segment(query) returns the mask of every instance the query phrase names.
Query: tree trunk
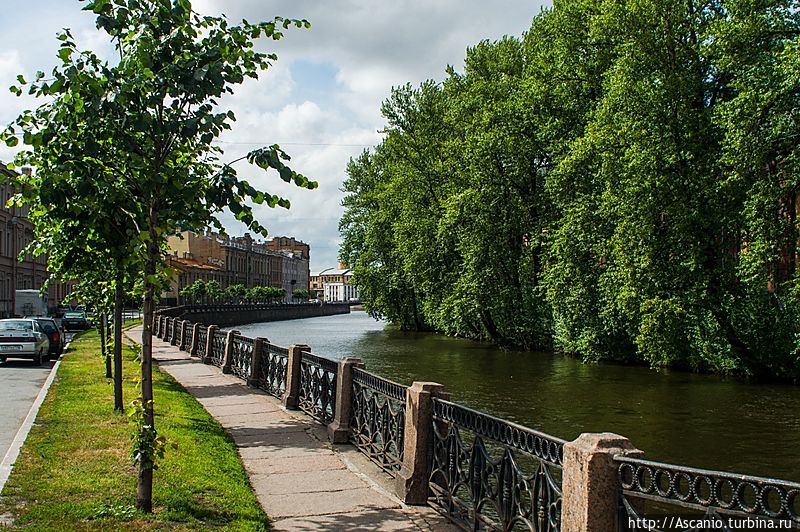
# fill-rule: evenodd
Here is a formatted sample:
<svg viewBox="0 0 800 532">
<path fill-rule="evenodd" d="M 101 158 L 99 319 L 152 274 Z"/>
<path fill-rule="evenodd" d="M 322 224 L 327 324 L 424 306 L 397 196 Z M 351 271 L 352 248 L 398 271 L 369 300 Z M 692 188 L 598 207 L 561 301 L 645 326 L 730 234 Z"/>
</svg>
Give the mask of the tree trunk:
<svg viewBox="0 0 800 532">
<path fill-rule="evenodd" d="M 149 233 L 150 237 L 147 247 L 147 255 L 145 263 L 144 296 L 144 319 L 141 346 L 142 346 L 141 363 L 141 398 L 144 411 L 144 424 L 154 428 L 152 373 L 152 324 L 156 287 L 153 281 L 155 277 L 159 255 L 158 239 L 155 228 L 156 223 L 154 210 L 151 206 L 149 220 Z M 152 489 L 153 473 L 152 464 L 140 460 L 137 487 L 137 509 L 146 513 L 152 513 Z"/>
<path fill-rule="evenodd" d="M 112 378 L 111 359 L 107 347 L 106 314 L 102 313 L 100 316 L 100 325 L 99 329 L 101 345 L 101 354 L 105 360 L 106 378 L 111 379 Z"/>
<path fill-rule="evenodd" d="M 124 408 L 123 401 L 122 378 L 122 328 L 123 322 L 122 318 L 124 301 L 123 273 L 121 260 L 117 259 L 116 269 L 115 290 L 114 317 L 114 351 L 113 355 L 114 363 L 114 407 L 116 411 L 122 412 Z"/>
</svg>

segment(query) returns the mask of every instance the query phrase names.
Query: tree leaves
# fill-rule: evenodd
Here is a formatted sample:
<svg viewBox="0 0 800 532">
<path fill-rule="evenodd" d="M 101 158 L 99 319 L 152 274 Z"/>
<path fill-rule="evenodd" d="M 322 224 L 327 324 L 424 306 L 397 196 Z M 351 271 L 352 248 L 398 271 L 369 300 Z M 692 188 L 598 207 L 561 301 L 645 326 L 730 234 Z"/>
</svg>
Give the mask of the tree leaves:
<svg viewBox="0 0 800 532">
<path fill-rule="evenodd" d="M 800 291 L 798 287 L 798 142 L 800 15 L 789 0 L 690 4 L 653 0 L 631 0 L 620 3 L 555 0 L 553 8 L 536 17 L 524 38 L 479 43 L 468 50 L 463 74 L 451 69 L 445 82 L 395 88 L 381 109 L 387 121 L 384 141 L 372 152 L 350 161 L 345 189 L 341 258 L 351 264 L 367 309 L 409 328 L 431 327 L 446 333 L 526 346 L 549 345 L 591 360 L 606 358 L 706 371 L 800 376 Z"/>
<path fill-rule="evenodd" d="M 97 15 L 96 26 L 106 32 L 120 54 L 119 62 L 108 63 L 89 51 L 79 53 L 68 29 L 58 36 L 60 62 L 49 81 L 39 74 L 30 86 L 30 93 L 45 100 L 36 110 L 23 112 L 2 134 L 2 140 L 14 147 L 21 139 L 29 147 L 17 156 L 15 163 L 37 167 L 36 174 L 15 176 L 13 184 L 23 191 L 22 201 L 29 205 L 36 230 L 35 250 L 47 252 L 53 276 L 80 280 L 91 297 L 102 297 L 89 289 L 100 285 L 121 263 L 128 286 L 137 280 L 145 295 L 145 324 L 150 323 L 154 300 L 166 284 L 163 250 L 167 237 L 183 229 L 199 231 L 219 221 L 213 215 L 228 207 L 253 230 L 265 232 L 246 200 L 255 196 L 271 206 L 289 206 L 288 201 L 256 190 L 238 179 L 232 165 L 219 162 L 220 149 L 211 144 L 235 118 L 231 112 L 220 111 L 218 98 L 268 67 L 275 54 L 254 50 L 254 40 L 268 35 L 264 24 L 230 25 L 223 17 L 199 16 L 187 0 L 91 0 L 82 8 Z M 149 368 L 151 354 L 145 333 L 142 388 L 143 424 L 149 427 L 138 450 L 158 443 L 153 421 Z M 259 158 L 261 168 L 273 168 L 306 189 L 317 185 L 287 168 L 288 155 L 273 146 L 267 159 Z M 11 91 L 20 96 L 22 87 L 12 87 Z M 144 467 L 154 466 L 148 457 Z"/>
</svg>

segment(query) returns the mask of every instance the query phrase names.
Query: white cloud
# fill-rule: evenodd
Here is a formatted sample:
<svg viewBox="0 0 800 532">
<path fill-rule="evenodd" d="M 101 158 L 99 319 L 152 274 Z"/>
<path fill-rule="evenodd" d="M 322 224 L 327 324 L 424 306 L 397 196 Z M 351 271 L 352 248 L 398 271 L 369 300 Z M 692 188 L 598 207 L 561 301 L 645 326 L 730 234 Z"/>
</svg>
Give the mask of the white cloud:
<svg viewBox="0 0 800 532">
<path fill-rule="evenodd" d="M 320 182 L 319 190 L 304 191 L 242 163 L 237 168 L 256 186 L 291 199 L 292 210 L 257 208 L 259 219 L 275 234 L 294 235 L 312 246 L 312 271 L 335 265 L 339 238 L 337 227 L 341 212 L 341 187 L 348 159 L 380 141 L 383 124 L 379 108 L 393 86 L 433 79 L 442 80 L 446 65 L 462 66 L 466 48 L 483 39 L 497 39 L 507 34 L 521 35 L 542 6 L 537 0 L 500 0 L 488 3 L 482 0 L 402 0 L 378 3 L 365 0 L 339 0 L 332 2 L 301 0 L 236 0 L 194 0 L 194 9 L 207 14 L 226 13 L 233 22 L 246 18 L 252 22 L 271 19 L 274 15 L 307 19 L 313 24 L 310 30 L 290 28 L 282 40 L 259 43 L 258 49 L 278 52 L 279 60 L 256 81 L 250 79 L 221 101 L 221 107 L 234 110 L 238 121 L 221 139 L 226 160 L 232 160 L 261 145 L 277 142 L 292 156 L 291 167 Z M 0 36 L 0 122 L 8 123 L 25 105 L 4 90 L 18 73 L 52 69 L 58 44 L 53 35 L 63 27 L 70 26 L 80 45 L 110 56 L 112 52 L 103 33 L 94 31 L 93 17 L 79 10 L 81 4 L 60 0 L 4 0 L 4 31 Z M 219 216 L 234 235 L 246 230 L 227 213 Z M 0 159 L 10 159 L 10 151 L 0 146 Z"/>
</svg>

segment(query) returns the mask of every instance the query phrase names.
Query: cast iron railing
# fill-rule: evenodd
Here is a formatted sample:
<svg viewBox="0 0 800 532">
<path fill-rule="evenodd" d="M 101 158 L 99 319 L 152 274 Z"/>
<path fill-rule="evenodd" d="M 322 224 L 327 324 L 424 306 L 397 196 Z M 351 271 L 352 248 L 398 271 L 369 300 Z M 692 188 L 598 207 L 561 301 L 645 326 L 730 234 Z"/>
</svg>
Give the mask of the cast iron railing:
<svg viewBox="0 0 800 532">
<path fill-rule="evenodd" d="M 620 506 L 619 530 L 623 532 L 635 529 L 630 525 L 655 514 L 661 517 L 679 515 L 696 517 L 714 523 L 713 529 L 726 531 L 743 529 L 731 523 L 781 520 L 785 523 L 791 523 L 795 529 L 800 529 L 800 484 L 787 481 L 692 468 L 627 457 L 617 456 L 619 482 L 622 487 Z M 657 532 L 663 528 L 674 530 L 695 530 L 680 526 L 679 522 L 665 518 L 652 531 Z M 787 529 L 780 523 L 753 525 L 760 529 Z"/>
<path fill-rule="evenodd" d="M 207 328 L 202 325 L 198 328 L 197 339 L 197 345 L 196 356 L 201 358 L 205 357 L 206 352 L 207 338 Z"/>
<path fill-rule="evenodd" d="M 221 367 L 223 363 L 225 350 L 226 338 L 227 334 L 225 332 L 215 331 L 212 338 L 211 347 L 211 353 L 209 353 L 209 358 L 211 363 L 216 366 Z"/>
<path fill-rule="evenodd" d="M 565 441 L 442 399 L 433 398 L 433 423 L 434 439 L 429 487 L 432 493 L 429 504 L 465 530 L 516 530 L 561 531 L 561 472 L 563 461 L 563 446 Z"/>
<path fill-rule="evenodd" d="M 300 383 L 298 395 L 298 407 L 306 413 L 324 424 L 330 423 L 335 415 L 335 400 L 338 363 L 332 360 L 314 355 L 304 351 L 301 355 L 300 370 Z"/>
<path fill-rule="evenodd" d="M 254 346 L 254 340 L 246 337 L 236 335 L 233 339 L 233 343 L 231 351 L 231 372 L 235 375 L 247 381 L 252 376 L 252 358 Z"/>
<path fill-rule="evenodd" d="M 165 329 L 162 338 L 163 340 L 168 342 L 172 333 L 173 324 L 173 320 L 170 318 L 166 320 Z"/>
<path fill-rule="evenodd" d="M 223 363 L 227 333 L 215 330 L 213 337 L 212 336 L 211 351 L 209 358 L 211 363 L 216 366 L 221 367 Z"/>
<path fill-rule="evenodd" d="M 400 468 L 403 458 L 403 442 L 405 422 L 406 387 L 358 368 L 354 368 L 353 373 L 350 441 L 363 453 L 375 462 L 385 471 L 394 476 Z"/>
<path fill-rule="evenodd" d="M 259 372 L 256 383 L 257 387 L 276 397 L 281 398 L 286 390 L 286 382 L 288 362 L 288 349 L 265 342 L 261 344 L 259 368 Z"/>
</svg>

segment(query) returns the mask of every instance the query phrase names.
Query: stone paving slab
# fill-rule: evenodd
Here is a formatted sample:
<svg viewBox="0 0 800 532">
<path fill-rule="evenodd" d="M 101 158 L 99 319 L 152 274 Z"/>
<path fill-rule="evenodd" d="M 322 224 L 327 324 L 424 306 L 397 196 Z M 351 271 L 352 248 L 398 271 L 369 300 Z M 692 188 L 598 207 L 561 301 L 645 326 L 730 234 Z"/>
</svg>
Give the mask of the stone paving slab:
<svg viewBox="0 0 800 532">
<path fill-rule="evenodd" d="M 276 398 L 246 386 L 238 377 L 222 374 L 219 368 L 201 363 L 178 349 L 154 337 L 153 355 L 160 368 L 171 375 L 204 406 L 234 440 L 256 496 L 273 522 L 273 530 L 298 531 L 397 531 L 401 530 L 447 532 L 457 530 L 430 508 L 405 506 L 391 494 L 385 478 L 372 477 L 364 472 L 372 467 L 371 475 L 376 470 L 365 457 L 353 459 L 353 451 L 341 452 L 328 443 L 325 428 L 304 415 L 287 411 Z M 141 338 L 141 326 L 126 331 L 129 340 Z"/>
<path fill-rule="evenodd" d="M 298 456 L 290 460 L 276 460 L 271 457 L 263 459 L 254 458 L 248 461 L 245 467 L 249 476 L 260 475 L 269 475 L 274 474 L 311 472 L 333 470 L 337 469 L 342 470 L 347 468 L 337 456 L 328 454 L 321 455 L 317 454 Z"/>
<path fill-rule="evenodd" d="M 359 512 L 323 515 L 318 516 L 287 518 L 274 521 L 272 530 L 283 532 L 295 531 L 338 532 L 346 531 L 351 532 L 371 532 L 419 530 L 427 530 L 433 532 L 450 532 L 454 529 L 436 516 L 436 522 L 432 523 L 422 519 L 416 521 L 405 512 L 391 509 L 365 509 Z M 409 522 L 415 528 L 409 528 Z"/>
<path fill-rule="evenodd" d="M 330 450 L 324 447 L 314 448 L 305 447 L 301 448 L 291 447 L 281 448 L 261 446 L 255 446 L 251 447 L 239 447 L 239 453 L 245 465 L 250 460 L 261 460 L 270 459 L 278 461 L 292 459 L 304 459 L 330 455 Z"/>
<path fill-rule="evenodd" d="M 231 401 L 223 402 L 213 402 L 206 400 L 200 401 L 207 410 L 214 411 L 217 416 L 226 418 L 226 422 L 233 423 L 239 422 L 254 423 L 261 421 L 267 422 L 268 425 L 273 425 L 285 420 L 268 417 L 264 415 L 278 412 L 282 409 L 277 405 L 268 403 L 262 404 L 252 401 L 244 403 L 240 399 L 236 402 Z"/>
<path fill-rule="evenodd" d="M 343 468 L 339 469 L 299 472 L 295 471 L 284 473 L 275 473 L 267 475 L 255 475 L 250 479 L 255 490 L 271 495 L 290 494 L 301 494 L 325 492 L 335 492 L 347 489 L 358 489 L 369 488 L 368 484 L 353 475 L 351 471 Z"/>
<path fill-rule="evenodd" d="M 366 512 L 382 509 L 400 509 L 400 503 L 393 501 L 369 487 L 363 487 L 355 489 L 346 489 L 333 492 L 311 494 L 307 496 L 298 496 L 298 494 L 276 494 L 256 493 L 273 520 L 289 517 L 314 516 L 341 513 Z"/>
</svg>

